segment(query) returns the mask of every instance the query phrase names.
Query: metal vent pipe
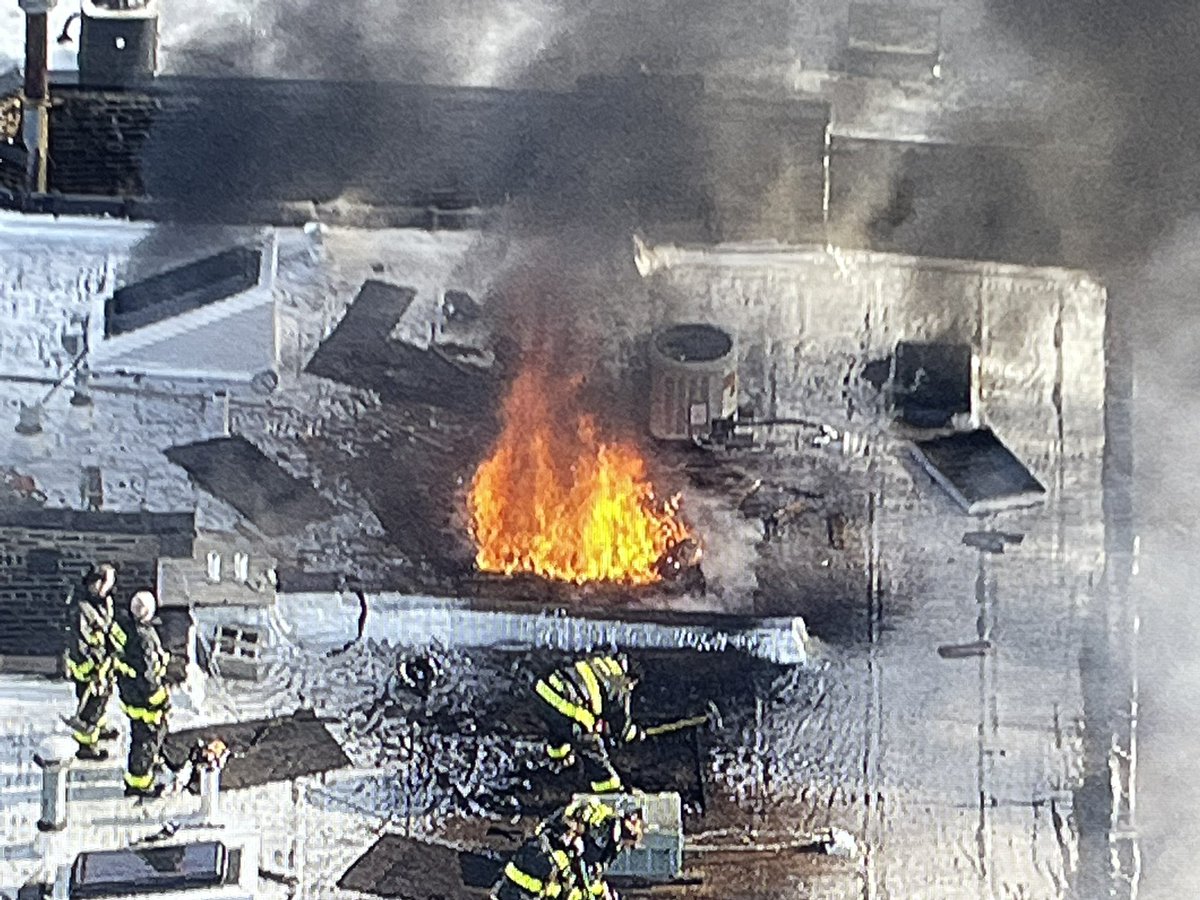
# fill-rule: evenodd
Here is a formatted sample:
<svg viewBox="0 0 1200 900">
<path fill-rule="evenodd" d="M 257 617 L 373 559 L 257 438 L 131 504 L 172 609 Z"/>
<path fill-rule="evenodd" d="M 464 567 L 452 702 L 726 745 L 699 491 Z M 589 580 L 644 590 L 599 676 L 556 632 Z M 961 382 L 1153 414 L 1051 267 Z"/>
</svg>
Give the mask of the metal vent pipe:
<svg viewBox="0 0 1200 900">
<path fill-rule="evenodd" d="M 55 832 L 63 830 L 67 824 L 67 786 L 69 767 L 75 751 L 75 743 L 65 736 L 55 736 L 48 739 L 35 753 L 34 761 L 42 771 L 40 816 L 37 825 L 38 830 L 44 832 Z"/>
</svg>

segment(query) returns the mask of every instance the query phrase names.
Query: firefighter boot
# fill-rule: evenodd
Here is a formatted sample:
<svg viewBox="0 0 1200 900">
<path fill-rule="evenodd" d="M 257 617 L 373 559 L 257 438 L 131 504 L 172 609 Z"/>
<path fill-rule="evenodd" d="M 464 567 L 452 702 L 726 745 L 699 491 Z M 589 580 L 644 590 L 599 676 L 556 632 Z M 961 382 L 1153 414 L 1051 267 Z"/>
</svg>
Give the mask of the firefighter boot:
<svg viewBox="0 0 1200 900">
<path fill-rule="evenodd" d="M 103 761 L 109 759 L 109 754 L 107 750 L 94 744 L 80 744 L 75 754 L 76 758 L 82 761 Z"/>
</svg>

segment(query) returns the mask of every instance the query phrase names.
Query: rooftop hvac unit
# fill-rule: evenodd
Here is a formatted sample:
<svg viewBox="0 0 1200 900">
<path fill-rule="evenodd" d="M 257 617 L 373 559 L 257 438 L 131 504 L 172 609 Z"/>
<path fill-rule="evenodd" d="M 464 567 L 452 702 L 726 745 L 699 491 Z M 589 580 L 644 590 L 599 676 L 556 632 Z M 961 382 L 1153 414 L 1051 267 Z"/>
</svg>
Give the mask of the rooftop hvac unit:
<svg viewBox="0 0 1200 900">
<path fill-rule="evenodd" d="M 229 846 L 223 841 L 207 840 L 181 844 L 140 846 L 117 850 L 85 852 L 79 855 L 73 865 L 62 870 L 54 896 L 64 896 L 72 900 L 94 898 L 120 898 L 126 900 L 255 900 L 258 881 L 258 849 L 256 839 L 237 846 Z"/>
<path fill-rule="evenodd" d="M 608 876 L 615 878 L 633 878 L 650 881 L 669 882 L 681 875 L 684 840 L 680 794 L 671 792 L 652 794 L 580 795 L 593 796 L 624 814 L 641 807 L 646 824 L 645 835 L 639 847 L 622 852 L 608 869 Z"/>
<path fill-rule="evenodd" d="M 714 421 L 729 419 L 736 413 L 737 395 L 736 349 L 733 336 L 721 329 L 707 324 L 675 324 L 652 334 L 650 350 L 651 393 L 650 434 L 661 440 L 702 440 L 711 437 Z"/>
</svg>

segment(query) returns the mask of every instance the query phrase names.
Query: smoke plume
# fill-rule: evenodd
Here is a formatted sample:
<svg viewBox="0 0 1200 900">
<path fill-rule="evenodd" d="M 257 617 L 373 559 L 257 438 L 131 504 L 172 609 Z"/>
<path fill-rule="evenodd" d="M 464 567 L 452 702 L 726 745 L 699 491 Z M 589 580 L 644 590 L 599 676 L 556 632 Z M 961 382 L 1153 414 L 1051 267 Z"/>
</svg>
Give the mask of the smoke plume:
<svg viewBox="0 0 1200 900">
<path fill-rule="evenodd" d="M 1192 893 L 1200 871 L 1200 789 L 1189 773 L 1200 732 L 1200 655 L 1193 589 L 1200 576 L 1189 528 L 1200 512 L 1194 474 L 1200 467 L 1195 349 L 1200 338 L 1200 312 L 1193 296 L 1200 262 L 1195 246 L 1200 227 L 1200 92 L 1200 56 L 1194 51 L 1200 31 L 1200 7 L 1183 0 L 1117 0 L 1103 4 L 1074 0 L 1050 4 L 1029 0 L 990 0 L 990 17 L 1067 89 L 1046 112 L 1059 122 L 1060 172 L 1067 173 L 1050 195 L 1057 220 L 1075 236 L 1076 262 L 1097 270 L 1110 287 L 1110 312 L 1132 349 L 1136 388 L 1133 400 L 1135 519 L 1143 552 L 1133 590 L 1142 618 L 1139 667 L 1142 700 L 1138 811 L 1144 864 L 1141 896 L 1153 900 Z"/>
</svg>

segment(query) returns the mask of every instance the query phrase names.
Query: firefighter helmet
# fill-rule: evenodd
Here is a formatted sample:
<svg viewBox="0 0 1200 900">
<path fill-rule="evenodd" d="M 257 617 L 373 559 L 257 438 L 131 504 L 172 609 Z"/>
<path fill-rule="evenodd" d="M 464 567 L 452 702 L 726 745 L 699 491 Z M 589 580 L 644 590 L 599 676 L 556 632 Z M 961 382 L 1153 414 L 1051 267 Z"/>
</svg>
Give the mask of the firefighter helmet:
<svg viewBox="0 0 1200 900">
<path fill-rule="evenodd" d="M 152 620 L 157 610 L 157 602 L 153 594 L 149 591 L 139 591 L 132 596 L 130 603 L 130 613 L 136 621 L 145 624 Z"/>
</svg>

